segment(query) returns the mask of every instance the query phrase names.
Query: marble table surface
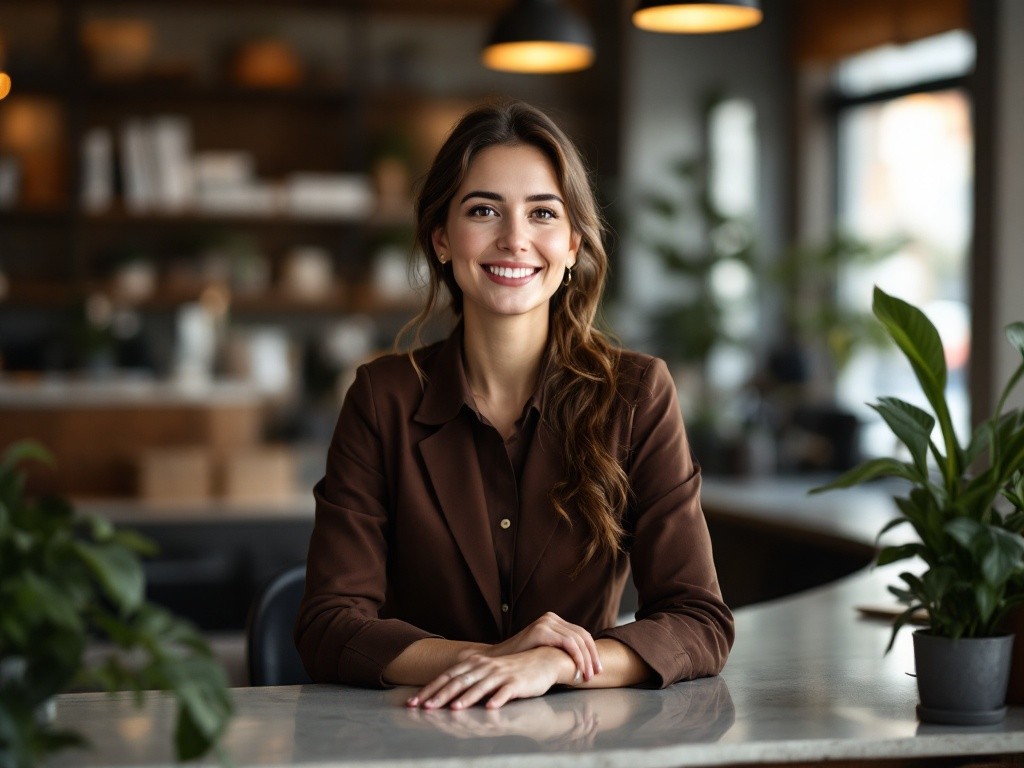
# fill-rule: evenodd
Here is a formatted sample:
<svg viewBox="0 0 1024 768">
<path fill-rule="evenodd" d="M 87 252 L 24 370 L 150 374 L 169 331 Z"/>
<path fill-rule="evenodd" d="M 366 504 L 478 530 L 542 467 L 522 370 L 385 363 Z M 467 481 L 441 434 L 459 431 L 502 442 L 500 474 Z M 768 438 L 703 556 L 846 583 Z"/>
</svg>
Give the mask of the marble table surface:
<svg viewBox="0 0 1024 768">
<path fill-rule="evenodd" d="M 646 768 L 661 766 L 872 759 L 1024 753 L 1024 708 L 1011 707 L 1004 722 L 990 727 L 927 726 L 916 719 L 911 639 L 906 629 L 889 655 L 882 654 L 889 636 L 886 623 L 857 617 L 856 605 L 885 600 L 885 587 L 896 575 L 890 568 L 861 573 L 816 590 L 737 611 L 737 644 L 722 676 L 674 685 L 665 690 L 562 691 L 532 700 L 513 702 L 499 711 L 427 712 L 406 709 L 402 704 L 410 689 L 379 691 L 330 686 L 235 689 L 237 714 L 223 744 L 237 766 L 400 766 L 508 768 L 576 766 Z M 151 693 L 140 711 L 127 695 L 80 694 L 58 697 L 57 724 L 79 729 L 92 740 L 93 750 L 64 753 L 53 765 L 86 768 L 169 765 L 173 707 L 167 698 Z"/>
</svg>

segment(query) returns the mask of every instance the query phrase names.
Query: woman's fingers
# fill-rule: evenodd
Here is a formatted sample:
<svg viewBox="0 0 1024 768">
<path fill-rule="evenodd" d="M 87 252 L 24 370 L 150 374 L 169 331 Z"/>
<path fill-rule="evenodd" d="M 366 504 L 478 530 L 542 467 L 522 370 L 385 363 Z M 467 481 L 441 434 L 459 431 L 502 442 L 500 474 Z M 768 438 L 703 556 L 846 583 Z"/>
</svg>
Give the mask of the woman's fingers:
<svg viewBox="0 0 1024 768">
<path fill-rule="evenodd" d="M 526 652 L 493 658 L 480 656 L 454 666 L 407 700 L 407 705 L 432 710 L 447 706 L 456 709 L 467 708 L 485 699 L 491 709 L 501 706 L 511 698 L 523 698 L 543 695 L 557 681 L 560 668 L 564 670 L 565 657 L 561 652 L 548 648 L 538 648 Z"/>
<path fill-rule="evenodd" d="M 450 705 L 452 709 L 463 709 L 473 706 L 485 697 L 491 695 L 494 690 L 502 684 L 501 681 L 497 675 L 489 675 L 477 682 L 452 701 Z"/>
<path fill-rule="evenodd" d="M 470 660 L 459 664 L 442 674 L 435 680 L 428 684 L 406 702 L 408 706 L 422 706 L 429 709 L 445 706 L 455 698 L 475 686 L 478 682 L 486 677 L 486 659 L 474 657 Z"/>
<path fill-rule="evenodd" d="M 457 684 L 457 678 L 459 673 L 453 669 L 445 672 L 422 688 L 407 701 L 408 706 L 416 706 L 425 705 L 427 701 L 433 701 L 446 686 Z"/>
</svg>

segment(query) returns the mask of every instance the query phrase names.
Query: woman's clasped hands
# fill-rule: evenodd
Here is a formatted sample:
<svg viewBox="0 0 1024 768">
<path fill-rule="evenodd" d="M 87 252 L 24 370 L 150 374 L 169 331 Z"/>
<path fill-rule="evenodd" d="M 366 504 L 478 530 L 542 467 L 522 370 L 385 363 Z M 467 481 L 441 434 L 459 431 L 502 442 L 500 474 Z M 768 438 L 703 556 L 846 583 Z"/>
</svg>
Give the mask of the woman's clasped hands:
<svg viewBox="0 0 1024 768">
<path fill-rule="evenodd" d="M 465 656 L 407 700 L 407 706 L 435 709 L 447 706 L 453 709 L 463 709 L 485 700 L 487 709 L 495 709 L 514 699 L 541 696 L 556 684 L 573 685 L 591 680 L 602 671 L 596 643 L 588 631 L 549 612 L 540 617 L 519 633 L 500 643 L 467 651 Z"/>
</svg>

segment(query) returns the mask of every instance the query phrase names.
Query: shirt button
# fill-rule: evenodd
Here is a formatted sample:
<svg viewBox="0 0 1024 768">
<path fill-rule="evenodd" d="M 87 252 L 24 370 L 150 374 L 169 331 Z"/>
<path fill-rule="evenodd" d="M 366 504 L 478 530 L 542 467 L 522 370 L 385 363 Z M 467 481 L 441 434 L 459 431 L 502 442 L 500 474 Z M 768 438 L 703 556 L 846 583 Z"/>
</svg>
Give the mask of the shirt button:
<svg viewBox="0 0 1024 768">
<path fill-rule="evenodd" d="M 503 518 L 500 522 L 500 527 L 503 529 L 507 529 L 511 527 L 511 522 L 509 518 Z"/>
<path fill-rule="evenodd" d="M 506 614 L 509 610 L 509 605 L 506 603 L 502 603 L 501 606 L 501 611 Z"/>
</svg>

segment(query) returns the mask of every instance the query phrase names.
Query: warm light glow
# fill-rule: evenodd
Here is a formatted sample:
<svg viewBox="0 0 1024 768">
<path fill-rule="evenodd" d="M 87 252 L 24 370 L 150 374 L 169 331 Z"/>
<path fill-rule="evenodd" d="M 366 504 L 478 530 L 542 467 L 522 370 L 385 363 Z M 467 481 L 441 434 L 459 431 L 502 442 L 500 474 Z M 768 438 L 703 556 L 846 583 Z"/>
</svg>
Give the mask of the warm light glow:
<svg viewBox="0 0 1024 768">
<path fill-rule="evenodd" d="M 661 32 L 699 34 L 732 31 L 754 26 L 761 22 L 763 16 L 762 11 L 756 8 L 710 3 L 702 4 L 690 3 L 681 5 L 668 5 L 637 10 L 632 17 L 633 22 L 637 27 L 648 31 Z"/>
<path fill-rule="evenodd" d="M 10 93 L 12 84 L 10 76 L 5 72 L 0 72 L 0 101 Z"/>
<path fill-rule="evenodd" d="M 502 71 L 526 73 L 559 73 L 577 71 L 588 67 L 593 63 L 594 53 L 590 47 L 578 44 L 535 41 L 496 44 L 485 48 L 482 54 L 482 62 L 489 68 Z"/>
</svg>

